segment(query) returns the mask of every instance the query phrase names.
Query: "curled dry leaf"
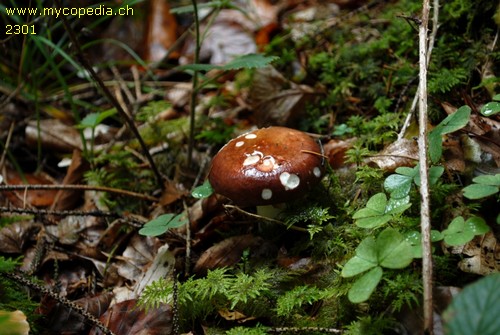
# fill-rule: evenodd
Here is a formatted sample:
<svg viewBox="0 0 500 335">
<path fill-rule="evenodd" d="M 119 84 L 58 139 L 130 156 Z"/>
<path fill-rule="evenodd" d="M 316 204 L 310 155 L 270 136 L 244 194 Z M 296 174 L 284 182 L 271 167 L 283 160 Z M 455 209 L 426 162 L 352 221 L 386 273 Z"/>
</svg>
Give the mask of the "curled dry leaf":
<svg viewBox="0 0 500 335">
<path fill-rule="evenodd" d="M 233 265 L 240 261 L 243 251 L 250 248 L 250 249 L 255 248 L 263 244 L 263 239 L 250 234 L 237 236 L 228 238 L 214 245 L 206 250 L 199 258 L 194 267 L 194 273 L 200 274 L 205 273 L 209 270 L 222 267 L 228 267 Z"/>
<path fill-rule="evenodd" d="M 42 207 L 47 207 L 53 204 L 58 190 L 30 190 L 28 191 L 21 191 L 5 192 L 5 194 L 11 203 L 16 207 L 21 207 L 23 208 L 27 206 Z M 24 174 L 23 178 L 13 171 L 7 171 L 6 178 L 6 184 L 15 185 L 26 185 L 26 181 L 28 185 L 48 185 L 53 184 L 53 180 L 44 174 L 39 174 L 35 175 L 31 174 Z"/>
<path fill-rule="evenodd" d="M 237 56 L 256 53 L 257 48 L 251 31 L 247 29 L 246 24 L 253 25 L 253 23 L 247 19 L 239 20 L 242 15 L 240 11 L 225 9 L 220 11 L 208 28 L 205 26 L 201 27 L 200 31 L 205 37 L 200 49 L 200 59 L 207 60 L 211 64 L 222 65 L 227 63 Z M 179 61 L 180 64 L 188 64 L 193 62 L 193 58 L 195 46 L 194 39 L 190 39 L 186 44 Z"/>
<path fill-rule="evenodd" d="M 90 168 L 88 162 L 83 159 L 79 150 L 73 150 L 72 158 L 71 159 L 71 163 L 67 171 L 62 183 L 63 185 L 78 184 L 83 177 L 84 173 Z M 82 192 L 78 190 L 58 190 L 53 203 L 50 209 L 57 210 L 66 210 L 74 207 L 75 204 L 80 200 L 80 196 Z"/>
<path fill-rule="evenodd" d="M 166 56 L 170 49 L 177 39 L 177 32 L 178 28 L 176 19 L 171 13 L 168 1 L 160 0 L 149 1 L 148 18 L 146 21 L 144 44 L 142 49 L 144 53 L 143 56 L 144 60 L 156 62 L 161 61 Z M 169 58 L 178 58 L 178 53 L 170 53 Z"/>
<path fill-rule="evenodd" d="M 461 247 L 453 248 L 452 253 L 462 254 L 468 256 L 459 262 L 459 267 L 462 271 L 482 275 L 487 275 L 496 272 L 500 272 L 500 246 L 493 232 L 490 231 L 484 235 L 476 236 L 472 241 Z"/>
<path fill-rule="evenodd" d="M 253 109 L 256 123 L 259 127 L 263 127 L 275 125 L 284 126 L 294 126 L 302 116 L 304 116 L 306 103 L 312 101 L 317 95 L 315 91 L 310 87 L 305 85 L 298 85 L 288 80 L 282 75 L 272 66 L 256 69 L 253 78 L 253 84 L 249 92 L 249 104 Z"/>
<path fill-rule="evenodd" d="M 162 303 L 158 308 L 151 308 L 147 310 L 137 307 L 137 300 L 128 300 L 114 305 L 109 309 L 100 317 L 100 321 L 109 329 L 116 334 L 141 335 L 156 335 L 171 334 L 172 330 L 172 310 L 170 306 Z M 88 335 L 103 335 L 102 331 L 94 327 Z"/>
<path fill-rule="evenodd" d="M 41 303 L 39 312 L 47 318 L 46 326 L 49 328 L 46 330 L 52 334 L 86 334 L 90 328 L 89 322 L 80 314 L 68 307 L 49 298 L 47 298 Z M 83 298 L 74 301 L 75 304 L 81 307 L 90 314 L 98 318 L 102 313 L 108 309 L 112 295 L 109 293 L 104 293 L 97 296 L 87 298 Z"/>
<path fill-rule="evenodd" d="M 36 120 L 29 121 L 25 131 L 25 136 L 28 147 L 36 148 L 40 139 L 41 146 L 45 149 L 52 150 L 58 152 L 69 153 L 76 149 L 78 150 L 82 150 L 82 141 L 79 132 L 73 127 L 67 125 L 56 119 L 49 119 L 45 120 L 40 120 L 38 124 Z"/>
<path fill-rule="evenodd" d="M 369 158 L 369 160 L 377 165 L 378 167 L 387 171 L 394 171 L 396 168 L 404 166 L 414 166 L 418 161 L 418 145 L 416 140 L 403 138 L 394 142 L 389 145 L 383 150 L 378 154 L 374 156 Z"/>
<path fill-rule="evenodd" d="M 168 277 L 173 270 L 175 265 L 175 258 L 173 254 L 168 245 L 164 245 L 159 248 L 157 253 L 152 263 L 148 269 L 144 274 L 141 279 L 137 281 L 137 284 L 135 289 L 135 293 L 140 296 L 145 287 L 162 278 Z"/>
<path fill-rule="evenodd" d="M 134 235 L 117 263 L 118 269 L 118 273 L 123 277 L 129 280 L 134 281 L 138 280 L 143 274 L 146 268 L 146 266 L 152 262 L 158 248 L 158 241 L 156 238 L 139 236 L 140 235 Z"/>
<path fill-rule="evenodd" d="M 324 154 L 328 157 L 329 164 L 333 169 L 337 169 L 345 165 L 345 155 L 346 151 L 350 149 L 353 145 L 356 140 L 355 138 L 345 140 L 341 140 L 333 139 L 323 145 Z"/>
<path fill-rule="evenodd" d="M 4 227 L 0 229 L 0 253 L 10 253 L 19 254 L 23 252 L 24 248 L 24 244 L 31 239 L 31 235 L 36 233 L 39 229 L 34 224 L 30 222 L 23 221 L 21 222 L 15 222 Z"/>
</svg>

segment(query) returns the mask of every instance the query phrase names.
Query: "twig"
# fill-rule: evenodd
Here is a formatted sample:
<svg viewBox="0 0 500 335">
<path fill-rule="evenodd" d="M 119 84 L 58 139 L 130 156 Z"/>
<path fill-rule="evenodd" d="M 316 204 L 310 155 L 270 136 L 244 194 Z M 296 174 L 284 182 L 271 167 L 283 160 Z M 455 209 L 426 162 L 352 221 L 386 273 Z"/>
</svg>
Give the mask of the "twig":
<svg viewBox="0 0 500 335">
<path fill-rule="evenodd" d="M 192 88 L 190 100 L 190 129 L 188 143 L 188 151 L 187 164 L 189 168 L 192 163 L 194 143 L 195 131 L 195 115 L 196 99 L 198 92 L 198 71 L 194 69 L 193 73 L 192 84 Z M 197 0 L 192 0 L 193 7 L 194 9 L 193 13 L 195 25 L 195 42 L 194 62 L 195 64 L 199 63 L 200 45 L 201 47 L 200 38 L 200 28 L 197 4 Z"/>
<path fill-rule="evenodd" d="M 69 23 L 64 15 L 61 15 L 62 22 L 76 51 L 76 55 L 83 67 L 88 71 L 90 75 L 97 84 L 103 94 L 118 112 L 125 121 L 132 132 L 137 139 L 152 170 L 156 177 L 158 186 L 162 189 L 164 188 L 163 179 L 149 151 L 132 118 L 125 112 L 116 99 L 111 93 L 102 80 L 97 74 L 84 56 L 80 43 Z M 61 9 L 61 0 L 56 0 L 57 6 Z"/>
<path fill-rule="evenodd" d="M 0 170 L 2 170 L 4 166 L 5 160 L 9 147 L 13 131 L 15 126 L 15 122 L 12 122 L 9 128 L 6 141 L 3 149 L 4 149 L 0 159 Z"/>
<path fill-rule="evenodd" d="M 0 192 L 7 191 L 13 191 L 20 190 L 24 191 L 33 190 L 91 190 L 112 193 L 141 199 L 154 202 L 158 202 L 158 199 L 154 197 L 130 191 L 108 187 L 102 186 L 81 185 L 73 184 L 59 185 L 31 184 L 29 185 L 0 185 Z"/>
<path fill-rule="evenodd" d="M 431 231 L 430 212 L 429 178 L 428 169 L 428 146 L 427 137 L 428 133 L 427 126 L 427 65 L 429 59 L 427 53 L 428 49 L 427 40 L 428 34 L 427 34 L 429 18 L 430 6 L 429 0 L 423 0 L 421 23 L 419 27 L 419 130 L 419 154 L 420 172 L 421 216 L 422 252 L 422 269 L 423 291 L 424 333 L 433 335 L 433 304 L 432 289 L 433 285 L 432 280 L 433 276 L 432 265 L 432 251 L 430 231 Z"/>
<path fill-rule="evenodd" d="M 41 215 L 50 216 L 48 215 L 61 216 L 87 216 L 100 217 L 114 219 L 122 219 L 132 226 L 137 228 L 141 228 L 145 222 L 134 218 L 110 212 L 105 212 L 98 210 L 89 211 L 67 210 L 57 210 L 35 209 L 20 208 L 6 207 L 0 207 L 0 213 L 14 213 L 18 214 Z"/>
<path fill-rule="evenodd" d="M 326 333 L 339 334 L 343 333 L 343 331 L 338 329 L 333 328 L 319 327 L 275 327 L 267 330 L 268 332 L 275 333 L 286 333 L 291 332 L 295 333 L 304 334 L 312 332 L 317 332 Z"/>
<path fill-rule="evenodd" d="M 427 45 L 426 66 L 428 67 L 432 53 L 433 48 L 435 43 L 435 40 L 439 26 L 438 20 L 439 16 L 439 0 L 433 0 L 433 9 L 432 28 Z M 420 81 L 418 86 L 417 91 L 412 102 L 410 109 L 402 127 L 398 135 L 398 140 L 401 140 L 404 136 L 407 130 L 410 125 L 412 117 L 415 111 L 419 95 Z"/>
<path fill-rule="evenodd" d="M 256 219 L 264 220 L 275 223 L 285 226 L 290 229 L 293 230 L 304 232 L 308 232 L 309 231 L 305 228 L 293 226 L 289 226 L 284 223 L 284 222 L 274 219 L 262 216 L 248 212 L 244 210 L 237 206 L 231 205 L 224 205 L 225 208 L 235 209 L 239 212 L 251 217 L 258 218 Z"/>
</svg>

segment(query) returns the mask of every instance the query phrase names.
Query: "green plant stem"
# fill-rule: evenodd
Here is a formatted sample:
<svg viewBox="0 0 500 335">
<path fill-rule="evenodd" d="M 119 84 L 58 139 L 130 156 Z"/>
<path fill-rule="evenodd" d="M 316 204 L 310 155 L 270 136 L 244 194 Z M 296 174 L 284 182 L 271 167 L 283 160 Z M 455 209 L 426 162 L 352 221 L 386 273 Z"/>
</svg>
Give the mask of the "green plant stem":
<svg viewBox="0 0 500 335">
<path fill-rule="evenodd" d="M 192 163 L 194 143 L 195 131 L 195 115 L 196 99 L 198 91 L 198 70 L 193 70 L 192 87 L 190 103 L 190 129 L 188 147 L 188 153 L 187 164 L 189 168 Z M 192 0 L 194 11 L 193 11 L 195 26 L 195 38 L 196 42 L 195 44 L 194 63 L 199 64 L 200 43 L 200 32 L 198 12 L 196 0 Z"/>
<path fill-rule="evenodd" d="M 82 65 L 96 82 L 98 86 L 103 94 L 118 112 L 125 121 L 128 127 L 137 139 L 150 166 L 157 180 L 158 188 L 159 186 L 162 190 L 164 187 L 163 179 L 146 145 L 132 119 L 124 110 L 106 86 L 102 80 L 97 74 L 84 56 L 80 43 L 65 16 L 61 15 L 61 19 L 65 28 L 76 51 L 76 55 Z M 55 0 L 58 8 L 62 8 L 60 0 Z"/>
<path fill-rule="evenodd" d="M 427 66 L 428 60 L 427 53 L 428 47 L 427 40 L 428 36 L 427 32 L 429 20 L 430 5 L 429 0 L 423 0 L 422 13 L 421 22 L 419 26 L 419 78 L 420 82 L 419 89 L 419 149 L 420 177 L 421 183 L 420 187 L 421 201 L 421 224 L 422 246 L 422 264 L 423 296 L 424 332 L 431 335 L 433 334 L 433 323 L 432 270 L 432 258 L 430 208 L 429 182 L 428 161 L 428 131 L 427 126 L 428 122 L 427 111 Z"/>
</svg>

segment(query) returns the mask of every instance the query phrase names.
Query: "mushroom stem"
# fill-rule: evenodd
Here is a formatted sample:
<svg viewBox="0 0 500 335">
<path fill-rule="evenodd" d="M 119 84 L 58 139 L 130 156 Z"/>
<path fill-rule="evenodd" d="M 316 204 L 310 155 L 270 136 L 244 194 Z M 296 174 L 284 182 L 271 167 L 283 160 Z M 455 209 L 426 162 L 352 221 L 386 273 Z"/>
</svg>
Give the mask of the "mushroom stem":
<svg viewBox="0 0 500 335">
<path fill-rule="evenodd" d="M 282 203 L 278 203 L 280 204 L 268 205 L 256 206 L 256 211 L 258 215 L 267 218 L 275 219 L 284 209 L 286 204 Z"/>
</svg>

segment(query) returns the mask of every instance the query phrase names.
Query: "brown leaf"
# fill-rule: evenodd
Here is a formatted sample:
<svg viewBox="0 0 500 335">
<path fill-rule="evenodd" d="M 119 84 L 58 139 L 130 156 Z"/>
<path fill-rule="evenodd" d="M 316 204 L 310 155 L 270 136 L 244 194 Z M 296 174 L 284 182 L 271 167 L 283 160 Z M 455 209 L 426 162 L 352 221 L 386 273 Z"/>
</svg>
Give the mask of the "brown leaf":
<svg viewBox="0 0 500 335">
<path fill-rule="evenodd" d="M 158 241 L 156 238 L 139 236 L 140 235 L 135 235 L 130 241 L 127 247 L 119 258 L 120 259 L 117 263 L 118 269 L 118 273 L 123 277 L 132 281 L 140 279 L 148 264 L 152 262 L 157 252 L 158 247 Z"/>
<path fill-rule="evenodd" d="M 45 316 L 46 320 L 45 324 L 48 331 L 52 334 L 73 334 L 77 335 L 87 333 L 90 327 L 88 320 L 83 317 L 83 316 L 67 306 L 57 302 L 49 298 L 45 298 L 40 305 L 39 312 Z M 84 298 L 74 301 L 74 303 L 82 308 L 93 316 L 98 317 L 107 309 L 111 301 L 112 294 L 108 293 L 104 293 L 90 298 Z"/>
<path fill-rule="evenodd" d="M 409 167 L 413 166 L 417 163 L 418 159 L 418 145 L 416 140 L 403 138 L 396 141 L 387 146 L 385 149 L 375 156 L 370 158 L 369 160 L 374 163 L 380 168 L 389 171 L 394 171 L 397 167 L 405 166 Z"/>
<path fill-rule="evenodd" d="M 352 138 L 347 140 L 339 140 L 333 139 L 323 145 L 324 154 L 328 157 L 329 164 L 333 169 L 337 169 L 345 165 L 345 155 L 346 151 L 350 149 L 353 145 L 356 139 Z"/>
<path fill-rule="evenodd" d="M 263 239 L 250 234 L 237 236 L 228 238 L 216 244 L 205 251 L 200 257 L 196 263 L 193 272 L 199 274 L 206 273 L 207 270 L 223 267 L 228 267 L 237 263 L 241 258 L 243 251 L 249 248 L 255 248 L 263 243 Z"/>
<path fill-rule="evenodd" d="M 30 222 L 23 221 L 21 222 L 15 222 L 11 224 L 0 229 L 0 253 L 15 253 L 17 254 L 22 253 L 24 245 L 29 239 L 29 235 L 33 234 L 37 228 L 34 224 Z"/>
<path fill-rule="evenodd" d="M 178 36 L 178 28 L 176 18 L 171 13 L 168 1 L 162 0 L 151 0 L 149 3 L 148 17 L 146 21 L 145 36 L 142 50 L 144 51 L 143 57 L 147 61 L 157 62 L 163 59 L 176 41 Z M 170 53 L 168 58 L 179 58 L 179 53 L 177 52 Z"/>
<path fill-rule="evenodd" d="M 27 191 L 20 191 L 6 192 L 5 194 L 14 206 L 23 208 L 27 206 L 42 207 L 50 206 L 54 201 L 57 191 L 58 190 L 31 190 Z M 31 174 L 24 174 L 22 177 L 13 171 L 7 171 L 7 184 L 16 185 L 23 185 L 27 184 L 34 185 L 46 185 L 53 184 L 53 180 L 43 174 L 39 174 L 35 175 Z"/>
<path fill-rule="evenodd" d="M 249 103 L 254 111 L 255 123 L 260 127 L 275 125 L 284 126 L 294 126 L 302 116 L 304 116 L 306 103 L 311 102 L 316 95 L 313 89 L 305 85 L 298 85 L 288 80 L 275 69 L 271 66 L 255 70 L 253 80 L 253 84 L 249 92 Z"/>
<path fill-rule="evenodd" d="M 227 63 L 237 56 L 255 53 L 257 50 L 253 35 L 253 31 L 256 27 L 255 23 L 250 20 L 250 18 L 238 10 L 226 9 L 222 9 L 218 14 L 210 25 L 201 27 L 201 33 L 205 35 L 200 51 L 200 58 L 204 60 L 208 59 L 210 64 L 222 65 Z M 180 64 L 187 64 L 192 63 L 195 47 L 195 42 L 192 38 L 186 44 L 179 60 Z"/>
<path fill-rule="evenodd" d="M 147 311 L 137 306 L 137 300 L 128 300 L 114 305 L 103 314 L 100 318 L 101 322 L 117 335 L 158 335 L 171 334 L 172 328 L 172 311 L 170 306 L 165 304 L 160 305 L 160 307 L 148 309 Z M 88 335 L 103 335 L 102 331 L 94 327 Z"/>
<path fill-rule="evenodd" d="M 83 159 L 79 150 L 73 150 L 73 154 L 71 160 L 71 164 L 69 167 L 62 183 L 64 185 L 73 184 L 77 184 L 82 179 L 83 175 L 89 168 L 88 162 Z M 53 203 L 50 209 L 57 210 L 66 210 L 74 207 L 75 204 L 80 200 L 80 196 L 82 192 L 79 190 L 58 190 Z"/>
<path fill-rule="evenodd" d="M 500 246 L 493 232 L 490 231 L 484 235 L 478 236 L 461 248 L 455 249 L 453 253 L 460 253 L 471 257 L 465 258 L 459 262 L 459 268 L 465 272 L 486 275 L 496 272 L 500 272 Z"/>
<path fill-rule="evenodd" d="M 82 141 L 79 132 L 73 127 L 67 125 L 56 119 L 47 119 L 47 120 L 33 121 L 29 121 L 25 131 L 25 136 L 27 145 L 33 148 L 36 148 L 39 140 L 43 148 L 59 152 L 69 153 L 76 149 L 78 150 L 82 150 Z"/>
</svg>

